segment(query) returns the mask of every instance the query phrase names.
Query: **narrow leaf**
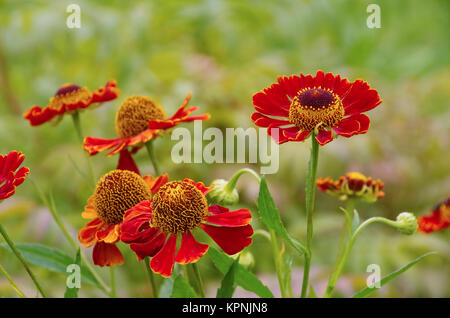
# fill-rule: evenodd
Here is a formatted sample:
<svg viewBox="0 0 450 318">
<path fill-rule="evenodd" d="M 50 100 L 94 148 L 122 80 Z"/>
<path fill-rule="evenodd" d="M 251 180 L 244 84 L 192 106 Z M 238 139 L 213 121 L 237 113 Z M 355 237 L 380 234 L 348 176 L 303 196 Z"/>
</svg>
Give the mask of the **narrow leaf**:
<svg viewBox="0 0 450 318">
<path fill-rule="evenodd" d="M 233 263 L 232 265 L 224 277 L 222 281 L 221 286 L 218 290 L 217 293 L 216 298 L 231 298 L 236 288 L 235 280 L 236 274 L 237 269 L 239 264 L 239 256 Z"/>
<path fill-rule="evenodd" d="M 264 176 L 262 176 L 260 184 L 260 188 L 258 198 L 258 208 L 260 213 L 261 219 L 265 226 L 273 230 L 290 244 L 294 248 L 302 255 L 306 249 L 301 243 L 290 236 L 285 228 L 282 223 L 278 209 L 276 207 L 272 197 L 270 193 Z"/>
<path fill-rule="evenodd" d="M 380 286 L 382 286 L 395 278 L 419 262 L 424 258 L 429 255 L 434 254 L 436 254 L 436 252 L 430 252 L 421 256 L 407 264 L 397 270 L 382 278 L 380 282 Z M 352 296 L 354 298 L 361 298 L 366 297 L 373 292 L 379 288 L 374 288 L 366 287 Z"/>
<path fill-rule="evenodd" d="M 266 298 L 272 298 L 274 297 L 272 293 L 269 288 L 262 283 L 254 274 L 245 269 L 242 265 L 238 264 L 235 275 L 235 281 L 238 286 L 240 286 L 246 290 L 250 291 L 261 297 Z M 221 273 L 225 275 L 233 264 L 234 260 L 230 257 L 221 252 L 214 247 L 210 246 L 208 250 L 208 254 L 211 259 L 216 267 Z"/>
<path fill-rule="evenodd" d="M 197 295 L 190 285 L 188 284 L 181 274 L 178 274 L 174 279 L 173 287 L 172 289 L 171 298 L 197 298 Z"/>
</svg>

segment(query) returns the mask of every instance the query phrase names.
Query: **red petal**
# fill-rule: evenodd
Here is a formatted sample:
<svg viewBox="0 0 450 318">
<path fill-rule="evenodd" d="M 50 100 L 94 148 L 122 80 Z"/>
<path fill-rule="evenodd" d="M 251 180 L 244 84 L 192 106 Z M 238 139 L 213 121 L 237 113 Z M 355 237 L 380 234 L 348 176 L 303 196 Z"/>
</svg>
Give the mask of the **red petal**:
<svg viewBox="0 0 450 318">
<path fill-rule="evenodd" d="M 149 228 L 146 230 L 141 232 L 135 237 L 134 241 L 130 245 L 131 250 L 135 252 L 139 260 L 141 260 L 148 256 L 152 257 L 161 250 L 166 240 L 167 236 L 166 234 L 161 233 L 159 229 L 155 228 Z"/>
<path fill-rule="evenodd" d="M 176 255 L 175 262 L 182 264 L 194 263 L 200 259 L 207 251 L 209 247 L 208 245 L 197 242 L 193 236 L 190 232 L 185 232 L 182 236 L 181 246 Z"/>
<path fill-rule="evenodd" d="M 320 130 L 317 136 L 315 137 L 318 143 L 322 146 L 328 143 L 333 140 L 333 138 L 332 131 Z"/>
<path fill-rule="evenodd" d="M 254 113 L 251 115 L 251 119 L 255 124 L 256 126 L 263 127 L 269 127 L 271 124 L 273 127 L 277 127 L 285 125 L 289 125 L 292 123 L 288 120 L 284 120 L 276 119 L 265 116 L 260 113 Z"/>
<path fill-rule="evenodd" d="M 140 236 L 139 232 L 149 228 L 152 215 L 151 201 L 145 200 L 125 212 L 121 229 L 121 241 L 128 243 L 132 242 Z"/>
<path fill-rule="evenodd" d="M 367 82 L 361 80 L 357 80 L 351 84 L 353 85 L 350 90 L 343 100 L 343 104 L 345 111 L 345 115 L 351 115 L 360 113 L 368 111 L 374 108 L 382 102 L 376 90 L 370 88 Z"/>
<path fill-rule="evenodd" d="M 120 251 L 115 244 L 110 244 L 102 242 L 97 242 L 94 247 L 93 252 L 93 260 L 94 264 L 101 267 L 106 266 L 110 266 L 119 265 L 124 263 L 124 258 Z"/>
<path fill-rule="evenodd" d="M 247 225 L 251 222 L 252 218 L 250 211 L 246 209 L 240 209 L 233 211 L 210 215 L 207 216 L 206 222 L 211 223 L 217 225 L 231 227 L 237 227 Z"/>
<path fill-rule="evenodd" d="M 164 277 L 170 277 L 172 273 L 175 261 L 175 256 L 177 236 L 175 235 L 171 235 L 158 253 L 152 258 L 150 262 L 150 266 L 154 272 L 158 273 Z"/>
<path fill-rule="evenodd" d="M 200 228 L 204 230 L 226 253 L 231 255 L 240 252 L 242 249 L 251 244 L 252 240 L 251 237 L 253 234 L 253 229 L 251 225 L 248 225 L 240 227 L 221 227 L 204 224 L 200 224 Z"/>
<path fill-rule="evenodd" d="M 90 155 L 94 155 L 102 151 L 113 149 L 108 155 L 112 155 L 118 153 L 128 145 L 127 139 L 118 138 L 114 139 L 107 139 L 90 137 L 86 137 L 83 144 L 83 149 L 89 152 Z"/>
<path fill-rule="evenodd" d="M 192 184 L 205 195 L 213 188 L 213 186 L 207 187 L 202 183 L 204 182 L 199 182 L 197 183 L 190 179 L 185 179 L 182 181 Z"/>
<path fill-rule="evenodd" d="M 83 244 L 83 246 L 88 247 L 92 246 L 96 241 L 97 243 L 97 237 L 96 235 L 97 231 L 101 230 L 105 224 L 101 219 L 97 218 L 87 223 L 85 227 L 81 228 L 78 233 L 78 239 L 81 244 Z"/>
<path fill-rule="evenodd" d="M 129 151 L 125 148 L 124 150 L 120 151 L 118 164 L 117 169 L 123 170 L 127 170 L 132 171 L 140 175 L 140 172 L 132 156 Z"/>
</svg>

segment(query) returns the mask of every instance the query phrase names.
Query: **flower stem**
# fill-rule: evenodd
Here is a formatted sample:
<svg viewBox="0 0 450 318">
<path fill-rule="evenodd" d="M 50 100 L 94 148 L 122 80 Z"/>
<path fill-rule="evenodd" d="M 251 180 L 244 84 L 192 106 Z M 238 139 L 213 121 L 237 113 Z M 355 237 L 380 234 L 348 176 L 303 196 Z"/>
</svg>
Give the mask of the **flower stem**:
<svg viewBox="0 0 450 318">
<path fill-rule="evenodd" d="M 153 142 L 153 140 L 151 140 L 146 143 L 145 144 L 147 150 L 156 175 L 158 176 L 160 175 L 160 171 L 159 166 L 154 153 Z"/>
<path fill-rule="evenodd" d="M 318 163 L 318 158 L 319 144 L 315 138 L 315 134 L 313 131 L 311 134 L 311 151 L 309 163 L 308 168 L 306 190 L 306 207 L 307 229 L 306 251 L 304 255 L 305 259 L 303 278 L 301 294 L 302 298 L 306 297 L 306 294 L 308 290 L 309 282 L 309 275 L 312 255 L 311 251 L 313 234 L 313 218 L 315 195 L 315 185 L 316 175 Z"/>
<path fill-rule="evenodd" d="M 261 179 L 257 173 L 253 170 L 248 168 L 243 168 L 235 173 L 229 180 L 224 189 L 225 190 L 230 192 L 233 191 L 236 186 L 237 182 L 241 175 L 242 175 L 245 173 L 247 173 L 251 175 L 256 179 L 259 184 L 261 180 Z"/>
<path fill-rule="evenodd" d="M 110 294 L 112 298 L 116 298 L 117 297 L 116 292 L 116 286 L 115 275 L 115 271 L 114 266 L 110 266 L 109 268 L 110 272 Z"/>
<path fill-rule="evenodd" d="M 31 270 L 20 252 L 16 247 L 12 240 L 10 239 L 3 226 L 0 223 L 0 234 L 1 234 L 12 251 L 22 264 L 38 290 L 42 296 L 42 297 L 46 298 L 47 297 L 41 286 L 37 280 L 35 276 Z"/>
<path fill-rule="evenodd" d="M 82 131 L 81 125 L 79 112 L 78 111 L 74 113 L 73 112 L 72 117 L 75 129 L 77 133 L 78 138 L 81 144 L 85 143 L 84 142 L 84 137 Z M 90 156 L 88 154 L 87 158 L 89 173 L 92 181 L 95 186 L 96 183 L 96 178 L 94 170 Z"/>
<path fill-rule="evenodd" d="M 282 299 L 287 297 L 286 291 L 286 287 L 284 283 L 283 275 L 282 270 L 282 255 L 279 251 L 278 243 L 275 231 L 274 230 L 270 230 L 270 240 L 273 254 L 275 262 L 275 267 L 280 289 Z"/>
<path fill-rule="evenodd" d="M 186 273 L 190 284 L 201 298 L 205 298 L 203 283 L 197 263 L 191 263 L 186 265 Z"/>
<path fill-rule="evenodd" d="M 144 260 L 145 265 L 146 269 L 148 275 L 152 290 L 152 294 L 155 299 L 158 295 L 157 294 L 157 289 L 155 281 L 153 272 L 150 267 L 149 262 L 150 264 L 150 258 L 148 257 L 147 256 Z"/>
<path fill-rule="evenodd" d="M 11 286 L 20 297 L 25 298 L 27 298 L 26 297 L 22 291 L 20 289 L 14 282 L 7 272 L 6 271 L 2 266 L 0 263 L 0 271 L 7 279 L 10 283 Z"/>
</svg>

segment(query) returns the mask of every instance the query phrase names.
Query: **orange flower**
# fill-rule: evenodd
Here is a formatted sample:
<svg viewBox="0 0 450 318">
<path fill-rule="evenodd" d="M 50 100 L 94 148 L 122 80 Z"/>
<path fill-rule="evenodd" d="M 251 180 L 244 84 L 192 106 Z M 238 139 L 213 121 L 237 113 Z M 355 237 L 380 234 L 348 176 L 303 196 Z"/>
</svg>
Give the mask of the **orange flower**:
<svg viewBox="0 0 450 318">
<path fill-rule="evenodd" d="M 250 211 L 245 209 L 230 211 L 226 208 L 216 205 L 209 206 L 205 195 L 210 191 L 212 187 L 206 188 L 202 182 L 196 183 L 189 179 L 169 182 L 168 176 L 164 175 L 156 179 L 152 188 L 153 198 L 140 203 L 125 213 L 122 228 L 121 240 L 126 243 L 130 243 L 130 247 L 136 254 L 140 260 L 148 256 L 152 257 L 150 265 L 153 271 L 165 277 L 171 276 L 175 262 L 185 264 L 197 262 L 208 250 L 208 245 L 197 242 L 191 232 L 197 228 L 201 229 L 213 239 L 226 253 L 231 255 L 241 251 L 252 242 L 253 227 L 249 224 L 252 220 Z M 177 249 L 177 240 L 181 235 L 181 244 Z"/>
<path fill-rule="evenodd" d="M 146 176 L 142 178 L 137 174 L 131 171 L 121 170 L 114 170 L 101 177 L 94 191 L 94 194 L 88 199 L 88 203 L 81 217 L 92 220 L 78 232 L 78 239 L 85 247 L 89 247 L 95 244 L 93 252 L 93 260 L 95 265 L 102 266 L 113 266 L 124 262 L 123 256 L 115 244 L 119 241 L 121 233 L 121 227 L 123 216 L 126 211 L 142 201 L 147 200 L 151 198 L 151 187 L 153 178 Z"/>
<path fill-rule="evenodd" d="M 333 135 L 340 135 L 346 137 L 365 133 L 369 130 L 370 118 L 363 113 L 374 108 L 382 102 L 376 90 L 372 89 L 366 82 L 360 79 L 352 82 L 331 73 L 324 74 L 320 69 L 315 76 L 299 74 L 288 77 L 278 77 L 278 82 L 253 95 L 253 104 L 257 112 L 253 113 L 251 118 L 258 127 L 268 127 L 268 132 L 277 143 L 281 144 L 290 141 L 304 141 L 314 129 L 318 133 L 315 138 L 320 145 L 324 145 L 333 140 Z M 274 135 L 271 128 L 278 128 L 279 136 Z"/>
<path fill-rule="evenodd" d="M 210 118 L 209 114 L 205 114 L 196 116 L 190 116 L 190 114 L 198 109 L 198 107 L 187 107 L 191 96 L 190 93 L 173 116 L 167 118 L 164 109 L 150 98 L 145 96 L 132 96 L 127 98 L 120 107 L 116 115 L 115 128 L 119 138 L 111 139 L 106 139 L 90 137 L 86 137 L 84 141 L 83 147 L 90 155 L 94 155 L 101 151 L 112 150 L 107 154 L 110 156 L 120 153 L 118 168 L 138 172 L 137 167 L 131 157 L 128 147 L 132 147 L 131 153 L 135 153 L 138 150 L 147 142 L 158 137 L 164 131 L 176 126 L 181 123 L 197 120 L 206 120 Z"/>
<path fill-rule="evenodd" d="M 431 215 L 427 216 L 423 216 L 419 217 L 418 222 L 418 228 L 419 232 L 425 233 L 429 233 L 445 229 L 450 226 L 450 196 L 448 198 L 437 204 L 431 212 Z"/>
<path fill-rule="evenodd" d="M 6 155 L 0 155 L 0 201 L 10 197 L 15 193 L 15 188 L 23 183 L 30 171 L 28 167 L 23 167 L 19 168 L 25 158 L 23 154 L 16 151 L 13 151 Z"/>
<path fill-rule="evenodd" d="M 100 103 L 112 100 L 118 97 L 120 91 L 116 87 L 116 80 L 109 80 L 106 85 L 93 92 L 91 92 L 88 88 L 79 86 L 74 84 L 65 84 L 59 88 L 54 97 L 51 97 L 46 107 L 42 108 L 36 105 L 33 106 L 24 113 L 23 117 L 28 120 L 31 126 L 37 126 L 45 123 L 51 120 L 57 116 L 60 118 L 66 113 L 70 113 L 87 108 L 94 103 Z"/>
<path fill-rule="evenodd" d="M 376 200 L 384 197 L 384 191 L 383 193 L 384 184 L 380 179 L 374 180 L 357 172 L 350 172 L 345 175 L 340 177 L 337 181 L 333 181 L 330 177 L 316 179 L 316 183 L 320 190 L 327 193 L 338 197 L 342 200 L 346 200 L 350 197 L 359 198 L 368 202 L 375 202 Z"/>
</svg>

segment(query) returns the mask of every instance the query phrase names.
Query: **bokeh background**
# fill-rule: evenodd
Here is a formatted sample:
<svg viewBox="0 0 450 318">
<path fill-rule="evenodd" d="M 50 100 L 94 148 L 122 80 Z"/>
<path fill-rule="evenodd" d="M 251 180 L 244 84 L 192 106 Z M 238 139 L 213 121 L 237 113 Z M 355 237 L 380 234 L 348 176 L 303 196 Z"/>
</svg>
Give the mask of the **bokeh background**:
<svg viewBox="0 0 450 318">
<path fill-rule="evenodd" d="M 363 78 L 379 91 L 384 103 L 370 112 L 371 128 L 366 135 L 338 139 L 320 149 L 318 177 L 330 176 L 336 178 L 348 171 L 358 171 L 384 181 L 386 196 L 375 204 L 357 204 L 362 219 L 377 215 L 393 218 L 401 211 L 410 211 L 419 215 L 428 213 L 434 204 L 450 194 L 449 136 L 450 132 L 449 1 L 375 1 L 381 7 L 381 29 L 369 29 L 366 25 L 368 1 L 171 0 L 166 1 L 36 1 L 2 0 L 0 7 L 0 154 L 16 150 L 26 153 L 25 165 L 31 168 L 31 177 L 44 191 L 53 193 L 58 210 L 74 237 L 84 222 L 79 216 L 92 189 L 77 172 L 72 161 L 86 169 L 85 156 L 77 139 L 70 117 L 66 117 L 56 126 L 30 127 L 20 115 L 33 104 L 45 105 L 61 84 L 69 82 L 95 89 L 111 78 L 117 79 L 121 94 L 119 98 L 81 116 L 84 134 L 99 137 L 114 137 L 114 116 L 122 100 L 132 94 L 148 95 L 159 102 L 171 115 L 190 91 L 193 95 L 192 103 L 213 117 L 202 127 L 254 127 L 250 119 L 253 94 L 276 80 L 278 75 L 315 73 L 317 69 L 338 73 L 350 79 Z M 365 286 L 368 264 L 380 264 L 383 276 L 428 251 L 438 251 L 376 293 L 376 297 L 450 297 L 450 264 L 449 231 L 425 235 L 403 236 L 393 229 L 374 224 L 359 236 L 338 286 L 337 296 L 348 296 Z M 73 252 L 42 203 L 31 182 L 27 180 L 12 198 L 0 205 L 0 220 L 16 242 L 36 242 L 59 248 L 69 254 Z M 280 168 L 278 173 L 267 176 L 268 183 L 287 228 L 297 238 L 305 238 L 304 191 L 309 142 L 284 144 L 280 148 Z M 317 292 L 322 294 L 333 263 L 343 218 L 338 210 L 339 202 L 334 198 L 317 193 L 312 282 Z M 237 169 L 247 165 L 257 170 L 259 165 L 217 164 L 173 164 L 169 153 L 175 142 L 166 136 L 155 143 L 160 164 L 174 179 L 187 177 L 208 183 L 217 178 L 228 178 Z M 142 264 L 123 246 L 127 264 L 117 269 L 118 295 L 125 297 L 144 297 L 150 293 Z M 254 243 L 249 249 L 255 260 L 253 271 L 278 294 L 272 256 L 263 238 L 255 236 Z M 18 262 L 5 249 L 0 249 L 0 262 L 29 296 L 35 295 L 31 282 Z M 32 266 L 51 296 L 62 297 L 65 287 L 65 276 Z M 254 211 L 258 187 L 252 177 L 243 177 L 239 183 L 242 205 Z M 206 257 L 199 264 L 212 296 L 222 276 Z M 66 28 L 66 6 L 74 2 L 81 6 L 81 29 Z M 108 158 L 99 153 L 93 160 L 97 177 L 115 167 L 118 157 Z M 153 172 L 145 151 L 141 151 L 135 158 L 144 174 Z M 294 290 L 299 291 L 302 257 L 294 257 Z M 0 297 L 15 296 L 6 279 L 0 275 Z M 103 296 L 95 287 L 83 285 L 79 296 Z M 108 279 L 108 270 L 100 269 L 101 275 Z M 253 296 L 238 289 L 236 295 Z M 191 131 L 194 125 L 185 124 Z"/>
</svg>

